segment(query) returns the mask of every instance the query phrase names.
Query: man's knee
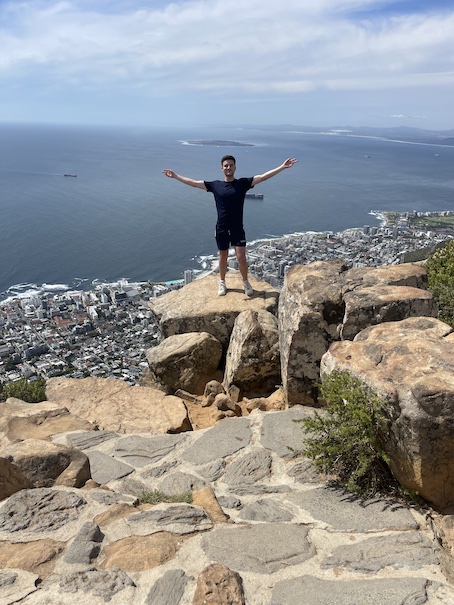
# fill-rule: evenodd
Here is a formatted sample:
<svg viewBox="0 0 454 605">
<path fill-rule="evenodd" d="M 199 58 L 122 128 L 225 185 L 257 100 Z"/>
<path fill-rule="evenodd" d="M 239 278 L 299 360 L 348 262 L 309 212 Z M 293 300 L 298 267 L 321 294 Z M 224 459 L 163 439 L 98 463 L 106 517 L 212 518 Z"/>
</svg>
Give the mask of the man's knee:
<svg viewBox="0 0 454 605">
<path fill-rule="evenodd" d="M 246 260 L 246 249 L 243 247 L 236 247 L 236 249 L 235 249 L 238 262 L 245 262 Z"/>
</svg>

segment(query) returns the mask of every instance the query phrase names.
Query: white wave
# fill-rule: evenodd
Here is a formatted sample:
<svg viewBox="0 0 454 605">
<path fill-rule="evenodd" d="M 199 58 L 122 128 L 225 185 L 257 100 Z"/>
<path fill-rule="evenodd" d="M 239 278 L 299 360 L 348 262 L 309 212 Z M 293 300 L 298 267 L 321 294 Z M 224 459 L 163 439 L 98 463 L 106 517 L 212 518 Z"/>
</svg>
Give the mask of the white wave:
<svg viewBox="0 0 454 605">
<path fill-rule="evenodd" d="M 41 289 L 42 287 L 42 290 L 53 292 L 54 291 L 64 291 L 68 290 L 70 286 L 66 284 L 49 284 L 43 283 Z"/>
</svg>

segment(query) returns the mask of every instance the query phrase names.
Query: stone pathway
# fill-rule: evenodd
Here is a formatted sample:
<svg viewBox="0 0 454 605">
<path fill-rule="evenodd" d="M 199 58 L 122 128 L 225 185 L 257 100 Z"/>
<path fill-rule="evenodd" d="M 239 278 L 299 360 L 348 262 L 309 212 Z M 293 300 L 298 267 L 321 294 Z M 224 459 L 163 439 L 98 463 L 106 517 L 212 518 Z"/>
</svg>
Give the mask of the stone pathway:
<svg viewBox="0 0 454 605">
<path fill-rule="evenodd" d="M 54 442 L 72 445 L 89 455 L 93 479 L 109 488 L 76 489 L 59 487 L 22 490 L 0 504 L 0 604 L 34 605 L 102 604 L 123 605 L 366 605 L 454 605 L 454 587 L 444 578 L 439 560 L 440 553 L 423 514 L 412 508 L 379 499 L 364 502 L 321 483 L 307 459 L 295 458 L 289 448 L 301 448 L 303 435 L 300 424 L 293 421 L 304 416 L 305 409 L 298 406 L 284 412 L 255 413 L 248 417 L 228 419 L 209 429 L 175 435 L 121 435 L 109 432 L 75 432 L 54 436 Z M 177 503 L 137 506 L 137 494 L 153 490 L 174 494 L 193 491 L 193 504 Z"/>
</svg>

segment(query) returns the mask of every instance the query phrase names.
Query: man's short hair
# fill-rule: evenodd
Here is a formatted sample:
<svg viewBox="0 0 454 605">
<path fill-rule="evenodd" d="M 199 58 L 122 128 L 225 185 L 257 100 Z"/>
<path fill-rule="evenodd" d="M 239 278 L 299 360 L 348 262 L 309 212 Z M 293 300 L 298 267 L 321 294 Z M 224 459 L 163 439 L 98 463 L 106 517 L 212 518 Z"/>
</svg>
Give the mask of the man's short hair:
<svg viewBox="0 0 454 605">
<path fill-rule="evenodd" d="M 236 160 L 234 156 L 230 155 L 224 155 L 221 159 L 221 166 L 223 165 L 224 161 L 230 160 L 231 161 L 236 165 Z"/>
</svg>

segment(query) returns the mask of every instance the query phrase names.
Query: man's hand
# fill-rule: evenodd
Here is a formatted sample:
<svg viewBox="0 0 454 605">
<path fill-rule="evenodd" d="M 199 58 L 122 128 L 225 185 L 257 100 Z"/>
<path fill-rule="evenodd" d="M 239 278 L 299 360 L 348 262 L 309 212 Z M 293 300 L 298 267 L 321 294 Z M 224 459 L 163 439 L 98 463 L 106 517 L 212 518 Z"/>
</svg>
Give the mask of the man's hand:
<svg viewBox="0 0 454 605">
<path fill-rule="evenodd" d="M 296 164 L 298 160 L 295 158 L 289 158 L 283 163 L 283 167 L 286 169 L 291 167 L 295 164 Z"/>
<path fill-rule="evenodd" d="M 170 178 L 175 178 L 175 176 L 176 176 L 174 171 L 169 169 L 165 169 L 161 172 L 166 176 Z"/>
</svg>

